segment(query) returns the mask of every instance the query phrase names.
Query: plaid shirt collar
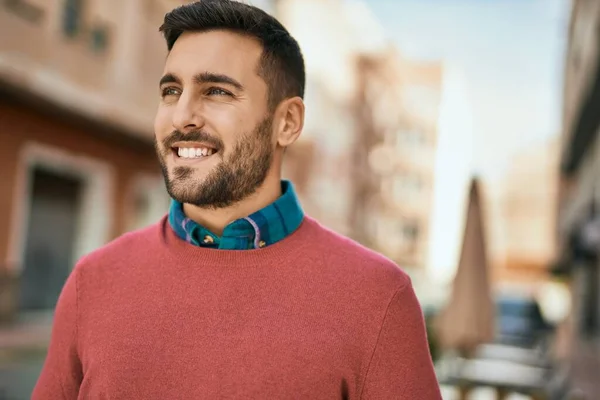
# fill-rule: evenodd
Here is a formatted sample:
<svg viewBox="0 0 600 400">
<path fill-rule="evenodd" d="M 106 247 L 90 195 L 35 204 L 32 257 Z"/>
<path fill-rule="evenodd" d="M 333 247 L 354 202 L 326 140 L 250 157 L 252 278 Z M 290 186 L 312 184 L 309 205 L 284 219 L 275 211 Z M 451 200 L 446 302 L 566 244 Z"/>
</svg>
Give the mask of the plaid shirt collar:
<svg viewBox="0 0 600 400">
<path fill-rule="evenodd" d="M 182 203 L 172 200 L 169 215 L 169 222 L 172 228 L 180 238 L 194 245 L 218 249 L 231 250 L 244 250 L 264 247 L 275 243 L 285 238 L 299 227 L 304 217 L 304 213 L 301 207 L 291 182 L 282 180 L 282 195 L 275 202 L 260 210 L 246 217 L 234 221 L 225 227 L 223 235 L 219 237 L 200 225 L 185 216 Z"/>
</svg>

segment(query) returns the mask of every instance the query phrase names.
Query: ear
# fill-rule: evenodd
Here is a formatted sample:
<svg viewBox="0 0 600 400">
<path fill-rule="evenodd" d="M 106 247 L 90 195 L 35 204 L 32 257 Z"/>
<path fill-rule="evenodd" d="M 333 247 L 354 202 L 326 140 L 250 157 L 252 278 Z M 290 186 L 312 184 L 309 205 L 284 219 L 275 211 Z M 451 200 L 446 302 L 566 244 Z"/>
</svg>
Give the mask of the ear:
<svg viewBox="0 0 600 400">
<path fill-rule="evenodd" d="M 301 133 L 304 125 L 305 106 L 303 101 L 299 96 L 284 100 L 279 106 L 276 112 L 277 118 L 277 129 L 276 133 L 277 145 L 284 148 L 287 147 L 296 141 Z"/>
</svg>

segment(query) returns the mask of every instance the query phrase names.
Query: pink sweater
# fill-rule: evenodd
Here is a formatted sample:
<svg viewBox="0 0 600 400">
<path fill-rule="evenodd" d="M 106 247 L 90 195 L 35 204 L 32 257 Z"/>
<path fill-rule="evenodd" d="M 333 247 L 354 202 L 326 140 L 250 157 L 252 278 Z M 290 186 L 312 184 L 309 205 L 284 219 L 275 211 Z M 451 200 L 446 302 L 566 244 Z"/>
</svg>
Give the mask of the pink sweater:
<svg viewBox="0 0 600 400">
<path fill-rule="evenodd" d="M 282 241 L 263 249 L 238 251 L 206 249 L 187 244 L 176 237 L 165 219 L 150 228 L 127 234 L 81 260 L 66 283 L 57 306 L 51 342 L 45 365 L 33 394 L 33 400 L 76 399 L 312 399 L 396 399 L 419 400 L 441 399 L 427 344 L 422 314 L 408 276 L 389 260 L 321 226 L 307 217 L 298 230 Z"/>
</svg>

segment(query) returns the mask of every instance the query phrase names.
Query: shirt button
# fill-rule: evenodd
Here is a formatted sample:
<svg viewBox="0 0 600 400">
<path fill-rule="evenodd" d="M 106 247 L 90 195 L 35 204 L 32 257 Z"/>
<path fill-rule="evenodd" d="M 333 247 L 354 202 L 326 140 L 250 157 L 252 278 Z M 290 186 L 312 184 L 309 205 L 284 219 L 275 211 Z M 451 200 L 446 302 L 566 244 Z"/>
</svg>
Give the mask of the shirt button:
<svg viewBox="0 0 600 400">
<path fill-rule="evenodd" d="M 211 244 L 214 243 L 214 239 L 209 235 L 206 235 L 204 238 L 203 243 L 207 244 Z"/>
<path fill-rule="evenodd" d="M 258 245 L 259 245 L 259 248 L 262 248 L 266 246 L 266 242 L 261 240 Z"/>
</svg>

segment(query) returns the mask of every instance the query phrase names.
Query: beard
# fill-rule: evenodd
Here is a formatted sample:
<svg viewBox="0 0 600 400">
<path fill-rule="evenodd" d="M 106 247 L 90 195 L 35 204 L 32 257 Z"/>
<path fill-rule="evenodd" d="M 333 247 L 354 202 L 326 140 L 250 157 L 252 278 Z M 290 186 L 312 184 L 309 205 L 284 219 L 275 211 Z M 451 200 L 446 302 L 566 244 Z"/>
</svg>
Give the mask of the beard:
<svg viewBox="0 0 600 400">
<path fill-rule="evenodd" d="M 223 143 L 218 139 L 211 137 L 202 131 L 193 131 L 186 134 L 176 131 L 162 142 L 162 150 L 155 140 L 155 146 L 168 193 L 174 200 L 199 207 L 215 209 L 228 207 L 249 197 L 262 185 L 270 169 L 273 157 L 273 153 L 271 141 L 272 121 L 272 116 L 267 116 L 253 131 L 243 134 L 234 146 L 231 152 L 225 157 Z M 167 166 L 167 159 L 171 154 L 171 145 L 176 142 L 185 140 L 194 141 L 203 141 L 214 146 L 220 151 L 211 157 L 221 157 L 221 162 L 202 180 L 194 178 L 195 167 L 181 166 L 174 168 L 171 175 Z"/>
</svg>

